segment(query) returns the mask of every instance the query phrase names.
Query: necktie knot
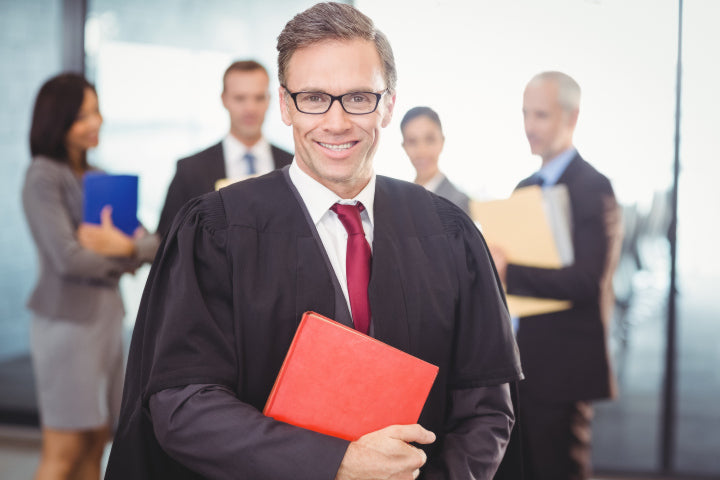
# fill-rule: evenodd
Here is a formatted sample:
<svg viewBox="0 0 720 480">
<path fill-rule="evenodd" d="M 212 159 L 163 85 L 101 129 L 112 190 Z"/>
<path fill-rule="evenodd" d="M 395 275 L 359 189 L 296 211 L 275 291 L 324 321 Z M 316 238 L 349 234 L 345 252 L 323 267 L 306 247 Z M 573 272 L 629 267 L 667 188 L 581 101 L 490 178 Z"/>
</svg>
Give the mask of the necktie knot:
<svg viewBox="0 0 720 480">
<path fill-rule="evenodd" d="M 360 212 L 364 211 L 364 207 L 359 201 L 355 205 L 347 204 L 342 204 L 336 203 L 330 209 L 337 214 L 339 219 L 349 235 L 364 234 Z"/>
</svg>

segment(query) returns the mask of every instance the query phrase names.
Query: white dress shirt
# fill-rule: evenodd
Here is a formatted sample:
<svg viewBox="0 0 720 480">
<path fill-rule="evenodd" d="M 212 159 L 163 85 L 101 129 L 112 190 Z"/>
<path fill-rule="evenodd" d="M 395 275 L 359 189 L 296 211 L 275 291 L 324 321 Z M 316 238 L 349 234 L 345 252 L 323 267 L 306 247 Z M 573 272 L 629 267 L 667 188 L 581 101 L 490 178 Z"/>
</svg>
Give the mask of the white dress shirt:
<svg viewBox="0 0 720 480">
<path fill-rule="evenodd" d="M 300 195 L 317 229 L 319 235 L 343 292 L 349 309 L 352 315 L 347 286 L 346 263 L 347 238 L 348 234 L 336 213 L 329 209 L 336 203 L 347 204 L 355 204 L 360 201 L 365 208 L 361 213 L 361 218 L 366 238 L 372 251 L 374 215 L 373 210 L 376 178 L 374 172 L 366 187 L 354 199 L 342 199 L 336 194 L 301 170 L 294 158 L 289 170 L 290 179 Z"/>
<path fill-rule="evenodd" d="M 271 148 L 267 140 L 263 137 L 255 144 L 249 148 L 232 135 L 228 133 L 222 141 L 226 174 L 226 178 L 232 180 L 245 178 L 249 175 L 248 164 L 243 157 L 248 152 L 253 154 L 255 158 L 255 162 L 256 174 L 261 175 L 269 172 L 275 169 Z"/>
</svg>

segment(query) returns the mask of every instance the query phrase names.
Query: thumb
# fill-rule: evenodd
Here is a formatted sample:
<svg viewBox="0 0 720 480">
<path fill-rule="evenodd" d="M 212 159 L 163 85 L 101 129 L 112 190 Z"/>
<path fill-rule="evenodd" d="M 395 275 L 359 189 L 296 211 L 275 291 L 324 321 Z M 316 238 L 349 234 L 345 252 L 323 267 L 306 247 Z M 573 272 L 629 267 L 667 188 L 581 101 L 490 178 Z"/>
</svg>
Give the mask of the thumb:
<svg viewBox="0 0 720 480">
<path fill-rule="evenodd" d="M 387 432 L 390 437 L 409 443 L 413 442 L 421 444 L 429 444 L 434 442 L 436 438 L 434 433 L 424 428 L 418 424 L 411 425 L 394 425 L 389 427 Z"/>
<path fill-rule="evenodd" d="M 100 213 L 101 221 L 101 225 L 105 227 L 109 227 L 114 226 L 112 219 L 112 205 L 105 205 Z"/>
</svg>

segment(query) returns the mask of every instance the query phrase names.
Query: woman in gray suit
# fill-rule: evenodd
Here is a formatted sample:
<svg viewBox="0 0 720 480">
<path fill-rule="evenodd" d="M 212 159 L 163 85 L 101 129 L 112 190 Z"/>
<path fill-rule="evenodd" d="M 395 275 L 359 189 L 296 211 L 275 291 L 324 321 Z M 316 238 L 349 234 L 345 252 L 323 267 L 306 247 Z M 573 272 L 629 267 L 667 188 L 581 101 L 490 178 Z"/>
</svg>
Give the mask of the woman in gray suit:
<svg viewBox="0 0 720 480">
<path fill-rule="evenodd" d="M 400 125 L 403 141 L 402 145 L 416 171 L 416 177 L 414 183 L 425 186 L 430 191 L 451 201 L 469 214 L 469 197 L 452 184 L 438 168 L 439 157 L 443 148 L 445 139 L 439 117 L 435 111 L 428 107 L 421 106 L 410 109 L 403 118 Z"/>
<path fill-rule="evenodd" d="M 38 395 L 43 444 L 36 480 L 54 478 L 99 479 L 102 453 L 110 435 L 120 404 L 123 374 L 122 322 L 124 310 L 118 284 L 121 274 L 135 270 L 143 261 L 151 261 L 157 247 L 156 240 L 141 229 L 131 238 L 113 225 L 110 210 L 104 209 L 102 225 L 82 224 L 82 176 L 93 168 L 87 163 L 86 150 L 98 145 L 98 135 L 102 120 L 94 87 L 78 74 L 62 74 L 47 81 L 39 91 L 34 108 L 30 138 L 32 161 L 28 168 L 22 193 L 23 206 L 39 257 L 39 278 L 27 304 L 33 313 L 31 332 L 31 348 Z"/>
</svg>

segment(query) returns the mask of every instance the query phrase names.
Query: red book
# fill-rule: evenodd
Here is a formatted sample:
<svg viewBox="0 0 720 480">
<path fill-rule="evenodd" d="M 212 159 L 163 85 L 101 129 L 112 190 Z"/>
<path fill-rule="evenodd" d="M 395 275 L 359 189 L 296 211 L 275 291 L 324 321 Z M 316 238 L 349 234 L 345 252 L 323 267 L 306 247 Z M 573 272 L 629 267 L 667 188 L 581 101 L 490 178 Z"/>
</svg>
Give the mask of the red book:
<svg viewBox="0 0 720 480">
<path fill-rule="evenodd" d="M 394 424 L 416 424 L 439 368 L 415 357 L 314 312 L 305 312 L 262 413 L 277 420 L 322 433 L 353 441 L 366 434 Z"/>
</svg>

